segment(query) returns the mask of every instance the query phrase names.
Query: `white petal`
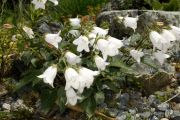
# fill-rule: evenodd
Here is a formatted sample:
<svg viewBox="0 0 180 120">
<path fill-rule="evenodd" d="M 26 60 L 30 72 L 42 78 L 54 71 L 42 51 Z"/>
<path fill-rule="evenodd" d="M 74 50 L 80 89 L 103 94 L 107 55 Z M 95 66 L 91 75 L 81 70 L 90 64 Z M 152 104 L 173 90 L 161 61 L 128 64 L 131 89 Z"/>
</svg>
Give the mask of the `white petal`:
<svg viewBox="0 0 180 120">
<path fill-rule="evenodd" d="M 131 17 L 125 17 L 124 19 L 124 23 L 125 27 L 129 27 L 132 28 L 135 32 L 135 30 L 137 27 L 137 25 L 138 17 L 135 18 Z"/>
<path fill-rule="evenodd" d="M 93 32 L 96 36 L 97 35 L 101 37 L 105 37 L 108 33 L 108 29 L 103 29 L 99 27 L 93 27 L 92 34 Z"/>
<path fill-rule="evenodd" d="M 140 61 L 141 57 L 145 54 L 143 52 L 136 50 L 134 50 L 134 49 L 130 51 L 131 56 L 139 63 L 140 63 Z"/>
<path fill-rule="evenodd" d="M 155 53 L 154 54 L 155 58 L 158 60 L 161 65 L 164 63 L 165 59 L 169 58 L 170 56 L 169 55 L 162 52 L 163 51 L 159 51 Z"/>
<path fill-rule="evenodd" d="M 66 52 L 65 56 L 68 63 L 72 65 L 77 65 L 75 64 L 80 63 L 81 60 L 80 57 L 71 52 Z"/>
<path fill-rule="evenodd" d="M 82 26 L 80 24 L 81 20 L 78 18 L 70 18 L 69 21 L 70 21 L 70 25 L 74 28 L 78 28 Z"/>
<path fill-rule="evenodd" d="M 76 37 L 76 36 L 80 36 L 80 34 L 79 30 L 70 30 L 69 33 Z"/>
<path fill-rule="evenodd" d="M 109 44 L 111 44 L 111 43 L 117 46 L 117 48 L 121 48 L 123 46 L 123 42 L 120 40 L 116 38 L 109 36 L 107 40 L 108 40 Z"/>
<path fill-rule="evenodd" d="M 58 5 L 58 0 L 48 0 L 51 1 L 53 3 L 55 4 L 53 5 Z"/>
<path fill-rule="evenodd" d="M 35 9 L 45 9 L 45 2 L 46 4 L 47 0 L 34 0 L 31 2 L 35 5 Z"/>
<path fill-rule="evenodd" d="M 170 32 L 172 32 L 176 37 L 176 39 L 180 41 L 180 28 L 175 26 L 170 26 L 171 28 Z"/>
<path fill-rule="evenodd" d="M 96 66 L 97 66 L 99 70 L 105 70 L 106 66 L 110 64 L 104 60 L 104 59 L 99 56 L 95 56 L 94 60 L 95 59 Z"/>
<path fill-rule="evenodd" d="M 58 34 L 46 34 L 45 37 L 45 41 L 52 45 L 58 49 L 58 43 L 60 43 L 62 39 L 59 35 L 61 33 L 56 33 Z"/>
<path fill-rule="evenodd" d="M 83 50 L 87 52 L 91 51 L 89 49 L 89 41 L 87 37 L 85 36 L 80 36 L 80 37 L 74 40 L 73 43 L 73 44 L 77 45 L 77 50 L 78 52 L 82 52 Z"/>
<path fill-rule="evenodd" d="M 175 41 L 176 39 L 175 35 L 173 35 L 170 31 L 163 29 L 162 34 L 161 32 L 161 36 L 165 39 L 168 39 L 170 41 Z"/>
</svg>

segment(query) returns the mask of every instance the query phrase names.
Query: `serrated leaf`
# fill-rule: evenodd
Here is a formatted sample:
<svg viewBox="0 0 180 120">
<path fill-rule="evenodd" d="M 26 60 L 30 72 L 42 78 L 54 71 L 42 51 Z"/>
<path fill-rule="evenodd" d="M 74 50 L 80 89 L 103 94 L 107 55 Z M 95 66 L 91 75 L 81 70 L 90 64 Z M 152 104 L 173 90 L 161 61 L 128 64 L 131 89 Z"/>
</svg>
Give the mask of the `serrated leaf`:
<svg viewBox="0 0 180 120">
<path fill-rule="evenodd" d="M 47 113 L 54 105 L 55 101 L 57 98 L 57 90 L 56 89 L 50 90 L 46 89 L 41 91 L 42 92 L 41 95 L 41 106 L 44 112 Z"/>
<path fill-rule="evenodd" d="M 37 76 L 38 74 L 39 76 L 40 72 L 41 71 L 37 70 L 34 69 L 29 71 L 25 74 L 24 74 L 22 79 L 20 79 L 20 82 L 16 85 L 15 90 L 16 91 L 20 90 L 21 88 L 34 81 L 38 79 Z"/>
<path fill-rule="evenodd" d="M 95 113 L 96 107 L 96 102 L 94 96 L 92 96 L 86 99 L 81 103 L 81 107 L 82 107 L 84 111 L 85 109 L 86 114 L 87 112 L 88 117 L 93 117 L 91 116 Z"/>
<path fill-rule="evenodd" d="M 60 109 L 61 114 L 62 113 L 65 111 L 66 105 L 65 107 L 66 101 L 66 96 L 65 92 L 64 87 L 60 87 L 58 90 L 57 95 L 57 103 Z"/>
</svg>

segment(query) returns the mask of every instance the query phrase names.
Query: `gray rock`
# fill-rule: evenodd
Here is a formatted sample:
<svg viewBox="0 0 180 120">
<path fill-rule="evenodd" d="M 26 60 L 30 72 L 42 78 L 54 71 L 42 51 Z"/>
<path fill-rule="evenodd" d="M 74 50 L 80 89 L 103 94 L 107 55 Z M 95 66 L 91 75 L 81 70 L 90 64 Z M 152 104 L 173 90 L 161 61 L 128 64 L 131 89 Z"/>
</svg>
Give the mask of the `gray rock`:
<svg viewBox="0 0 180 120">
<path fill-rule="evenodd" d="M 164 118 L 165 114 L 164 116 L 164 112 L 158 111 L 160 112 L 155 112 L 154 115 L 160 119 L 160 118 Z"/>
<path fill-rule="evenodd" d="M 174 118 L 179 116 L 180 118 L 180 111 L 173 111 L 173 115 L 172 113 L 171 118 Z"/>
<path fill-rule="evenodd" d="M 156 116 L 154 115 L 149 119 L 152 120 L 158 120 L 160 119 Z"/>
<path fill-rule="evenodd" d="M 134 109 L 129 109 L 129 113 L 132 113 L 130 114 L 135 115 L 136 114 L 136 110 Z"/>
<path fill-rule="evenodd" d="M 164 24 L 171 24 L 176 25 L 178 26 L 180 22 L 180 12 L 171 12 L 163 11 L 145 10 L 113 10 L 109 11 L 101 12 L 97 17 L 97 18 L 96 22 L 99 27 L 101 24 L 101 23 L 105 22 L 105 21 L 109 23 L 110 27 L 109 32 L 110 35 L 119 39 L 124 39 L 122 38 L 126 36 L 127 38 L 135 32 L 131 29 L 125 28 L 125 26 L 121 23 L 123 22 L 119 22 L 118 16 L 120 16 L 124 17 L 128 15 L 134 17 L 139 16 L 139 21 L 138 19 L 137 25 L 138 27 L 136 31 L 140 32 L 144 32 L 144 27 L 146 26 L 150 26 L 153 24 L 151 23 L 156 23 L 157 21 L 162 22 L 164 22 Z"/>
<path fill-rule="evenodd" d="M 128 113 L 126 112 L 121 112 L 123 113 L 118 113 L 118 115 L 116 117 L 117 120 L 126 120 L 127 116 Z"/>
<path fill-rule="evenodd" d="M 123 93 L 122 95 L 121 93 L 119 100 L 120 98 L 120 104 L 126 106 L 128 104 L 130 97 L 128 93 Z"/>
<path fill-rule="evenodd" d="M 158 109 L 161 111 L 165 111 L 169 109 L 169 104 L 167 103 L 163 103 L 159 105 L 158 104 Z"/>
<path fill-rule="evenodd" d="M 147 111 L 147 112 L 140 113 L 140 115 L 142 119 L 146 119 L 150 117 L 151 113 Z"/>
<path fill-rule="evenodd" d="M 167 118 L 171 118 L 169 117 L 173 114 L 173 110 L 169 109 L 171 110 L 166 110 L 165 113 L 165 117 Z"/>
<path fill-rule="evenodd" d="M 156 96 L 155 95 L 151 95 L 148 97 L 148 101 L 150 105 L 156 100 Z"/>
</svg>

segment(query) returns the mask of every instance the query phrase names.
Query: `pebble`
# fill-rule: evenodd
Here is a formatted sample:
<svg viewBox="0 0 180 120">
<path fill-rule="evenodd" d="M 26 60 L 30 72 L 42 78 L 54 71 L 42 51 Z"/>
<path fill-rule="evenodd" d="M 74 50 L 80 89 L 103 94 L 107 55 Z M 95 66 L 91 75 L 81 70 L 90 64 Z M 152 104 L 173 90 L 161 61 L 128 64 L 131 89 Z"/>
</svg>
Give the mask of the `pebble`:
<svg viewBox="0 0 180 120">
<path fill-rule="evenodd" d="M 118 113 L 117 118 L 116 116 L 116 120 L 126 120 L 127 116 L 125 115 L 129 113 L 126 112 L 121 112 L 123 113 Z"/>
<path fill-rule="evenodd" d="M 170 120 L 167 118 L 162 118 L 159 120 Z"/>
<path fill-rule="evenodd" d="M 112 109 L 114 108 L 108 110 L 110 115 L 111 116 L 115 117 L 116 115 L 117 117 L 118 111 L 117 109 Z"/>
<path fill-rule="evenodd" d="M 167 103 L 163 103 L 159 105 L 158 104 L 158 109 L 161 111 L 167 111 L 165 110 L 169 109 L 169 104 Z"/>
<path fill-rule="evenodd" d="M 119 100 L 120 98 L 120 104 L 125 106 L 126 105 L 127 105 L 130 99 L 130 97 L 128 93 L 123 93 L 122 95 L 121 93 Z"/>
<path fill-rule="evenodd" d="M 150 117 L 151 113 L 148 111 L 146 112 L 140 113 L 141 118 L 146 119 Z"/>
<path fill-rule="evenodd" d="M 154 115 L 158 117 L 159 118 L 164 118 L 165 114 L 164 116 L 164 112 L 158 111 L 160 112 L 154 112 Z"/>
<path fill-rule="evenodd" d="M 167 118 L 171 118 L 169 117 L 173 114 L 173 110 L 169 109 L 171 110 L 166 110 L 165 113 L 165 117 Z"/>
<path fill-rule="evenodd" d="M 2 106 L 3 109 L 6 110 L 10 111 L 11 109 L 11 105 L 7 103 L 4 103 Z"/>
<path fill-rule="evenodd" d="M 153 115 L 150 120 L 159 120 L 159 118 L 157 116 Z"/>
</svg>

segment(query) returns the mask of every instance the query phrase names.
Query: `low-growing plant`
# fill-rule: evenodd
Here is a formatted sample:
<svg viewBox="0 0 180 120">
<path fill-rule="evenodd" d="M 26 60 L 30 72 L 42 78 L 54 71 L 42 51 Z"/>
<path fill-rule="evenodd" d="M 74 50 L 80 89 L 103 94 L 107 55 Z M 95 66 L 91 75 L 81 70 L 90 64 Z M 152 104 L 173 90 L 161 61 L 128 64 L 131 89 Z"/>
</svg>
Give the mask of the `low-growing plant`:
<svg viewBox="0 0 180 120">
<path fill-rule="evenodd" d="M 57 29 L 52 29 L 47 18 L 46 20 L 39 19 L 45 17 L 47 10 L 38 10 L 47 7 L 52 7 L 49 1 L 53 2 L 56 6 L 58 1 L 54 0 L 49 0 L 47 6 L 46 6 L 46 2 L 41 1 L 43 5 L 39 6 L 38 0 L 34 0 L 32 2 L 35 6 L 36 15 L 32 14 L 30 18 L 31 23 L 24 22 L 17 26 L 16 35 L 21 34 L 21 37 L 15 36 L 18 50 L 20 55 L 19 59 L 27 68 L 21 75 L 21 79 L 16 88 L 17 91 L 26 86 L 28 86 L 39 92 L 42 108 L 46 113 L 57 104 L 59 107 L 62 114 L 66 108 L 72 108 L 72 106 L 77 106 L 87 113 L 90 118 L 95 113 L 97 105 L 99 105 L 105 101 L 105 91 L 109 89 L 115 92 L 119 92 L 121 81 L 126 80 L 135 80 L 140 76 L 146 74 L 153 74 L 162 71 L 166 72 L 166 66 L 170 65 L 169 59 L 174 52 L 174 48 L 179 47 L 180 35 L 180 28 L 175 26 L 163 24 L 152 23 L 151 26 L 146 26 L 140 33 L 136 30 L 138 29 L 137 22 L 139 18 L 127 17 L 119 17 L 120 23 L 124 25 L 124 27 L 133 31 L 130 37 L 123 40 L 118 39 L 108 35 L 108 29 L 104 29 L 96 26 L 94 22 L 90 17 L 86 20 L 83 18 L 69 18 L 68 21 L 63 22 L 57 21 L 64 27 Z M 43 27 L 44 33 L 39 31 L 39 25 L 42 29 L 42 24 L 47 23 L 46 27 Z M 143 73 L 139 68 L 144 70 Z"/>
</svg>

